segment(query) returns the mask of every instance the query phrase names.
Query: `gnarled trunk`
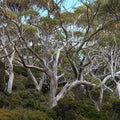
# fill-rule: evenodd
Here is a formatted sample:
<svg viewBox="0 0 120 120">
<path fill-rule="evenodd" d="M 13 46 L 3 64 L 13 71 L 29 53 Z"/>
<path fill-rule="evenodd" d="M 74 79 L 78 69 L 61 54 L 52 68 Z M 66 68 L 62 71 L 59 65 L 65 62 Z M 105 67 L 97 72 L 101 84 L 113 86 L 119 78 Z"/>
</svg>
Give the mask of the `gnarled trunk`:
<svg viewBox="0 0 120 120">
<path fill-rule="evenodd" d="M 52 101 L 50 102 L 52 103 L 50 107 L 51 108 L 57 105 L 57 103 L 61 98 L 65 97 L 66 94 L 74 87 L 78 85 L 85 85 L 92 86 L 96 86 L 96 85 L 86 81 L 82 81 L 76 80 L 75 81 L 68 83 L 66 83 L 66 84 L 63 88 L 58 95 L 54 96 L 52 100 L 51 98 Z"/>
</svg>

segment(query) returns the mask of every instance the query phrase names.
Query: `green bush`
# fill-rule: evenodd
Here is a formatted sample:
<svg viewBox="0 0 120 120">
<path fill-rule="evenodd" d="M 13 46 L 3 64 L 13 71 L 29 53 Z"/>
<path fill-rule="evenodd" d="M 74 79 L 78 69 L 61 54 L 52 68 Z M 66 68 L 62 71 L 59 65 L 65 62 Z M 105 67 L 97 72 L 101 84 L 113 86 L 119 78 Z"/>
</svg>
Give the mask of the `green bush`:
<svg viewBox="0 0 120 120">
<path fill-rule="evenodd" d="M 26 90 L 27 89 L 35 89 L 35 86 L 33 82 L 29 76 L 28 75 L 28 79 L 25 81 L 24 82 Z"/>
<path fill-rule="evenodd" d="M 22 103 L 23 107 L 26 108 L 30 108 L 34 110 L 38 110 L 40 107 L 40 102 L 38 100 L 30 99 L 24 99 Z"/>
<path fill-rule="evenodd" d="M 0 91 L 4 91 L 5 89 L 5 65 L 0 59 Z"/>
<path fill-rule="evenodd" d="M 0 120 L 53 120 L 53 119 L 47 116 L 44 112 L 38 111 L 33 111 L 25 109 L 14 110 L 10 110 L 6 109 L 2 108 L 4 109 L 0 109 Z"/>
<path fill-rule="evenodd" d="M 85 104 L 80 101 L 74 100 L 70 98 L 65 98 L 63 99 L 58 102 L 58 106 L 54 107 L 53 110 L 56 111 L 57 117 L 61 117 L 62 120 L 78 120 L 78 118 L 81 118 L 81 120 L 83 119 L 84 120 L 107 120 L 105 119 L 104 118 L 104 117 L 101 112 L 97 111 L 94 106 L 91 105 L 86 103 L 87 104 Z"/>
<path fill-rule="evenodd" d="M 39 109 L 40 110 L 45 108 L 40 107 L 40 103 L 44 102 L 42 103 L 46 102 L 46 97 L 39 93 L 37 90 L 33 89 L 28 89 L 30 90 L 23 91 L 13 92 L 12 94 L 6 93 L 8 92 L 2 93 L 1 92 L 0 99 L 0 108 L 4 108 L 2 107 L 14 109 L 20 107 L 32 109 L 37 110 Z"/>
<path fill-rule="evenodd" d="M 66 111 L 65 115 L 65 119 L 68 120 L 75 120 L 75 119 L 77 115 L 75 111 L 71 109 L 67 111 Z"/>
<path fill-rule="evenodd" d="M 25 116 L 28 118 L 25 120 L 53 120 L 50 118 L 44 113 L 40 111 L 29 111 Z"/>
<path fill-rule="evenodd" d="M 22 114 L 16 111 L 11 111 L 7 109 L 3 109 L 5 108 L 1 109 L 0 110 L 0 120 L 22 120 L 23 116 L 21 115 Z"/>
<path fill-rule="evenodd" d="M 115 100 L 112 104 L 112 108 L 114 112 L 120 115 L 120 100 Z"/>
<path fill-rule="evenodd" d="M 0 108 L 6 107 L 4 108 L 7 108 L 8 107 L 12 109 L 16 108 L 21 106 L 21 99 L 18 95 L 13 93 L 14 94 L 6 94 L 2 93 L 0 99 Z"/>
<path fill-rule="evenodd" d="M 17 78 L 16 80 L 16 76 L 14 81 L 13 84 L 13 89 L 11 90 L 15 91 L 18 90 L 16 91 L 21 90 L 25 90 L 25 86 L 23 81 L 28 80 L 22 76 L 20 77 L 21 76 L 17 77 Z"/>
<path fill-rule="evenodd" d="M 14 72 L 18 74 L 22 74 L 22 75 L 27 77 L 28 75 L 27 69 L 25 67 L 21 66 L 14 66 L 13 71 L 14 69 Z"/>
<path fill-rule="evenodd" d="M 91 120 L 80 115 L 77 115 L 75 120 Z"/>
<path fill-rule="evenodd" d="M 46 114 L 51 118 L 55 119 L 53 120 L 62 120 L 62 119 L 60 116 L 59 119 L 55 110 L 51 109 L 52 110 L 47 110 Z M 60 118 L 61 118 L 61 119 L 60 119 Z"/>
<path fill-rule="evenodd" d="M 114 100 L 113 102 L 108 104 L 104 104 L 101 108 L 101 111 L 104 116 L 106 116 L 106 120 L 120 120 L 120 100 Z"/>
<path fill-rule="evenodd" d="M 18 93 L 20 97 L 24 100 L 25 99 L 32 99 L 30 98 L 37 100 L 39 100 L 41 102 L 46 102 L 46 100 L 45 96 L 40 93 L 35 89 L 28 89 L 25 91 L 19 91 Z"/>
</svg>

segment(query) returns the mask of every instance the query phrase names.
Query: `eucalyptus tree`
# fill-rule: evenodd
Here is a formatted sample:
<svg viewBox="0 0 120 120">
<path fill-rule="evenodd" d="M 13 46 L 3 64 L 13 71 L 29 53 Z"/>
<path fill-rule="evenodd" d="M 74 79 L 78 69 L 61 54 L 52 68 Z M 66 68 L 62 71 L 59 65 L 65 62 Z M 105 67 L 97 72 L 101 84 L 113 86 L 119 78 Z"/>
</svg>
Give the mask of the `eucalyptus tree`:
<svg viewBox="0 0 120 120">
<path fill-rule="evenodd" d="M 97 73 L 101 72 L 99 67 L 101 67 L 99 65 L 104 68 L 105 67 L 103 63 L 102 65 L 98 58 L 94 55 L 97 55 L 93 53 L 92 54 L 90 58 L 88 53 L 93 50 L 94 51 L 98 53 L 99 53 L 98 45 L 103 39 L 104 36 L 103 36 L 102 32 L 105 32 L 106 27 L 109 27 L 118 20 L 117 18 L 113 16 L 111 18 L 109 15 L 101 14 L 103 6 L 103 2 L 102 4 L 100 0 L 91 3 L 91 1 L 87 0 L 89 1 L 81 1 L 83 4 L 84 5 L 77 8 L 76 9 L 73 14 L 71 13 L 65 13 L 64 12 L 65 16 L 70 15 L 70 19 L 68 20 L 72 20 L 72 15 L 73 17 L 73 22 L 70 22 L 68 23 L 62 19 L 62 14 L 57 13 L 57 17 L 59 18 L 59 22 L 64 32 L 65 40 L 62 42 L 66 41 L 66 45 L 64 46 L 67 57 L 70 63 L 73 70 L 74 76 L 74 80 L 67 85 L 66 84 L 67 88 L 65 91 L 69 90 L 70 89 L 78 84 L 83 81 L 84 82 L 86 78 L 85 75 L 90 73 L 91 69 L 95 69 L 93 68 L 96 66 L 99 72 Z M 92 63 L 92 59 L 96 59 L 96 65 L 91 65 Z M 94 102 L 97 108 L 98 106 L 97 104 L 94 100 Z M 99 80 L 98 81 L 100 86 L 100 82 L 99 78 L 95 80 Z M 76 59 L 76 56 L 79 56 L 79 59 Z M 68 56 L 72 53 L 72 57 Z M 74 50 L 73 54 L 72 51 L 72 50 Z M 72 29 L 70 29 L 71 27 L 72 25 Z M 102 56 L 101 59 L 103 58 Z M 95 81 L 93 82 L 96 83 Z M 71 85 L 74 84 L 73 86 Z"/>
<path fill-rule="evenodd" d="M 119 11 L 119 6 L 120 4 L 118 0 L 113 1 L 111 0 L 105 0 L 107 1 L 102 1 L 102 3 L 98 17 L 100 17 L 97 19 L 104 21 L 106 17 L 106 19 L 111 19 L 115 22 L 105 28 L 103 32 L 101 33 L 103 37 L 99 43 L 99 47 L 98 48 L 99 52 L 93 51 L 97 57 L 93 57 L 95 58 L 92 62 L 93 66 L 94 66 L 91 71 L 93 77 L 97 78 L 100 82 L 101 86 L 100 97 L 100 104 L 102 104 L 103 94 L 106 89 L 108 90 L 115 95 L 117 95 L 119 99 L 119 96 L 119 60 Z"/>
<path fill-rule="evenodd" d="M 87 80 L 84 76 L 90 69 L 90 65 L 91 61 L 88 54 L 90 48 L 97 45 L 101 39 L 100 32 L 106 27 L 112 23 L 116 19 L 110 18 L 104 18 L 104 20 L 99 20 L 98 14 L 101 7 L 101 3 L 99 0 L 97 1 L 81 0 L 82 5 L 74 10 L 74 12 L 67 12 L 61 13 L 60 5 L 62 4 L 62 0 L 58 1 L 48 0 L 40 1 L 42 0 L 34 1 L 29 0 L 21 1 L 15 1 L 11 1 L 13 2 L 5 1 L 5 6 L 0 9 L 8 21 L 10 21 L 15 27 L 17 32 L 15 32 L 17 36 L 17 40 L 18 44 L 13 46 L 17 54 L 17 58 L 20 63 L 24 65 L 28 69 L 31 76 L 34 77 L 32 73 L 31 74 L 31 69 L 36 69 L 44 73 L 49 77 L 50 81 L 49 104 L 50 108 L 54 107 L 60 99 L 64 97 L 72 88 L 78 85 L 96 86 L 96 84 L 91 82 Z M 58 94 L 57 92 L 59 80 L 64 79 L 63 75 L 66 77 L 70 70 L 70 76 L 68 81 L 67 79 L 62 89 Z M 6 6 L 13 12 L 17 15 L 17 19 L 12 18 L 5 12 Z M 40 15 L 41 10 L 45 11 L 44 17 Z M 68 62 L 64 63 L 65 59 Z M 65 69 L 68 72 L 64 72 Z M 60 71 L 61 67 L 63 69 Z M 95 47 L 93 48 L 98 50 Z M 14 3 L 16 4 L 11 4 Z"/>
<path fill-rule="evenodd" d="M 1 20 L 0 29 L 0 38 L 1 46 L 0 44 L 1 48 L 1 56 L 0 56 L 5 63 L 6 68 L 6 72 L 8 75 L 9 76 L 8 85 L 7 91 L 10 93 L 12 92 L 12 86 L 14 78 L 13 65 L 13 61 L 15 57 L 15 50 L 13 46 L 17 43 L 14 42 L 17 40 L 17 36 L 15 34 L 16 28 L 12 23 L 11 21 L 7 21 L 9 20 L 4 16 L 2 11 L 1 10 L 1 15 L 0 22 Z M 11 19 L 16 19 L 16 15 L 11 11 L 6 8 L 5 10 L 4 8 L 4 11 L 6 15 L 7 16 L 13 18 Z"/>
</svg>

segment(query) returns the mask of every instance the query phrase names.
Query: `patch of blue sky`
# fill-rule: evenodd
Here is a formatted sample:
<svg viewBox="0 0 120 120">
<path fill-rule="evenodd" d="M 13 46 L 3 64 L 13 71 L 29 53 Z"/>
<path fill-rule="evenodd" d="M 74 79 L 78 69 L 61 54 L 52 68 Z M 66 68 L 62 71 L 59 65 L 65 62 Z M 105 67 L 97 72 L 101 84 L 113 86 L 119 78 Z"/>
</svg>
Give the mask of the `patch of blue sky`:
<svg viewBox="0 0 120 120">
<path fill-rule="evenodd" d="M 66 12 L 64 11 L 70 12 L 74 12 L 74 9 L 77 7 L 82 5 L 83 4 L 79 1 L 81 0 L 63 0 L 63 2 L 64 3 L 60 4 L 61 12 Z M 39 12 L 41 16 L 47 16 L 47 10 L 40 10 Z M 57 0 L 56 1 L 58 4 Z"/>
<path fill-rule="evenodd" d="M 62 3 L 61 8 L 62 12 L 66 11 L 71 12 L 73 12 L 75 8 L 81 6 L 83 4 L 79 1 L 81 0 L 64 0 L 63 5 Z"/>
</svg>

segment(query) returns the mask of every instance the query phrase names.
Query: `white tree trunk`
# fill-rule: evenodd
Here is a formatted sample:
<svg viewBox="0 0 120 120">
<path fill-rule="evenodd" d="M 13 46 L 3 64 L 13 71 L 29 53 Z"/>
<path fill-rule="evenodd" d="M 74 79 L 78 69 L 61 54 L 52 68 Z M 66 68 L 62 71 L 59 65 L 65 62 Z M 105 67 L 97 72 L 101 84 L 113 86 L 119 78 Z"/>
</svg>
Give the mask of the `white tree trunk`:
<svg viewBox="0 0 120 120">
<path fill-rule="evenodd" d="M 14 63 L 12 63 L 15 55 L 15 51 L 12 53 L 10 58 L 8 58 L 9 66 L 9 75 L 8 88 L 8 92 L 11 93 L 12 92 L 12 88 L 14 77 L 13 64 Z"/>
<path fill-rule="evenodd" d="M 38 82 L 33 74 L 29 68 L 27 70 L 29 75 L 31 78 L 37 90 L 40 92 L 42 88 L 44 81 L 46 77 L 45 73 L 43 73 L 42 79 L 41 79 L 39 84 Z"/>
<path fill-rule="evenodd" d="M 101 106 L 102 103 L 104 90 L 102 85 L 101 87 L 100 94 L 100 99 L 99 97 L 100 100 L 99 101 Z"/>
<path fill-rule="evenodd" d="M 12 89 L 14 77 L 14 72 L 11 70 L 9 74 L 8 89 L 7 91 L 10 93 L 12 92 Z"/>
<path fill-rule="evenodd" d="M 117 85 L 116 89 L 118 97 L 120 100 L 120 81 L 119 81 L 116 83 Z"/>
<path fill-rule="evenodd" d="M 9 68 L 8 73 L 9 75 L 8 88 L 7 90 L 10 94 L 12 91 L 13 82 L 14 78 L 14 74 L 13 67 L 12 58 L 8 60 L 9 62 Z M 13 54 L 13 56 L 14 56 L 14 55 Z"/>
<path fill-rule="evenodd" d="M 42 88 L 44 82 L 46 78 L 46 74 L 44 72 L 42 78 L 40 81 L 39 86 L 38 84 L 39 92 L 40 92 Z"/>
<path fill-rule="evenodd" d="M 9 53 L 8 51 L 10 50 L 7 50 L 6 46 L 4 49 L 5 54 L 7 57 L 8 62 L 8 66 L 9 70 L 8 69 L 9 78 L 7 91 L 10 93 L 12 92 L 12 88 L 14 77 L 13 66 L 13 62 L 12 64 L 15 54 L 14 46 L 13 49 L 12 47 L 13 53 L 9 56 L 8 57 Z M 2 42 L 3 47 L 7 45 L 6 44 L 7 39 L 4 33 L 5 33 L 4 28 L 3 31 L 3 38 L 1 42 Z M 15 44 L 13 43 L 12 43 L 13 45 Z M 12 42 L 12 41 L 11 40 L 11 42 Z"/>
<path fill-rule="evenodd" d="M 38 89 L 39 91 L 39 86 L 37 81 L 33 74 L 32 73 L 30 69 L 27 69 L 28 73 L 34 84 L 37 90 Z"/>
<path fill-rule="evenodd" d="M 51 96 L 50 101 L 51 99 L 50 104 L 50 108 L 52 108 L 57 105 L 57 102 L 67 94 L 71 89 L 77 85 L 80 85 L 78 84 L 82 85 L 81 84 L 86 85 L 92 86 L 96 86 L 96 85 L 86 81 L 82 81 L 76 80 L 70 83 L 67 83 L 56 97 L 55 94 L 56 91 L 54 91 L 54 94 L 51 94 L 50 98 Z M 52 97 L 52 95 L 53 95 L 53 96 Z"/>
</svg>

